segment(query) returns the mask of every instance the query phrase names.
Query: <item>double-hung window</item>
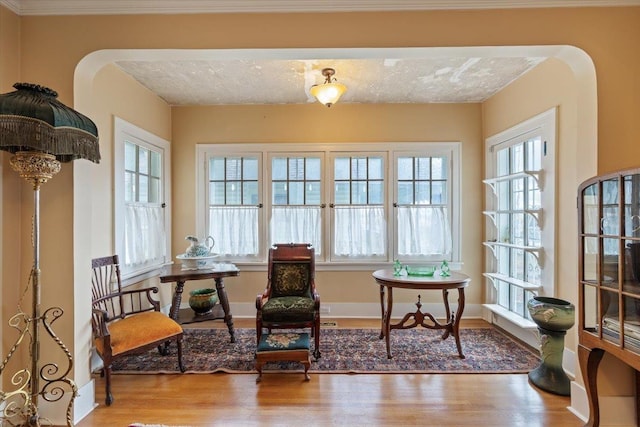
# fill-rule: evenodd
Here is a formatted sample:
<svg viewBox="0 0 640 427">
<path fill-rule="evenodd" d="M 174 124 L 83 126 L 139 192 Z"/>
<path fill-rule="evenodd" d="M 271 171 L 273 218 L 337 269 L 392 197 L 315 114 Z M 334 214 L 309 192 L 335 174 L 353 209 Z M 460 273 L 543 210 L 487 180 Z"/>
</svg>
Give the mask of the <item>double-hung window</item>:
<svg viewBox="0 0 640 427">
<path fill-rule="evenodd" d="M 485 245 L 488 249 L 487 268 L 484 274 L 492 285 L 489 294 L 490 307 L 495 311 L 504 310 L 524 318 L 530 318 L 526 306 L 527 301 L 536 295 L 554 296 L 554 214 L 555 192 L 554 174 L 555 164 L 555 108 L 531 119 L 487 140 L 487 170 L 490 175 L 485 179 L 488 210 L 484 212 L 489 220 Z"/>
<path fill-rule="evenodd" d="M 271 184 L 271 209 L 269 233 L 271 243 L 281 243 L 300 242 L 311 243 L 315 249 L 316 255 L 321 256 L 323 252 L 322 229 L 322 177 L 323 155 L 311 153 L 292 155 L 283 155 L 278 153 L 271 156 L 270 180 Z"/>
<path fill-rule="evenodd" d="M 403 262 L 440 264 L 444 259 L 459 263 L 459 227 L 460 143 L 405 143 L 273 144 L 202 144 L 197 147 L 198 164 L 197 179 L 197 234 L 204 236 L 211 235 L 215 240 L 215 251 L 224 255 L 228 261 L 248 264 L 265 262 L 268 247 L 274 243 L 310 243 L 314 246 L 318 265 L 331 264 L 366 269 L 398 259 Z"/>
<path fill-rule="evenodd" d="M 418 153 L 398 153 L 396 157 L 396 201 L 394 205 L 396 212 L 397 257 L 401 259 L 411 260 L 415 259 L 439 261 L 452 260 L 451 195 L 450 155 L 444 154 L 425 155 Z"/>
<path fill-rule="evenodd" d="M 116 117 L 114 129 L 115 141 L 114 177 L 115 181 L 115 241 L 116 251 L 120 256 L 123 279 L 129 278 L 161 267 L 170 261 L 169 237 L 170 233 L 170 219 L 165 203 L 169 198 L 169 142 Z"/>
<path fill-rule="evenodd" d="M 333 193 L 331 206 L 333 215 L 332 240 L 332 260 L 358 259 L 363 260 L 386 260 L 388 251 L 387 244 L 387 222 L 386 203 L 385 154 L 377 153 L 358 153 L 348 154 L 338 153 L 333 159 Z"/>
<path fill-rule="evenodd" d="M 212 154 L 206 158 L 207 189 L 206 194 L 206 235 L 211 235 L 215 239 L 214 252 L 236 259 L 255 259 L 260 256 L 262 239 L 260 229 L 261 221 L 260 210 L 262 206 L 261 173 L 261 155 L 253 153 L 244 153 L 240 155 Z"/>
</svg>

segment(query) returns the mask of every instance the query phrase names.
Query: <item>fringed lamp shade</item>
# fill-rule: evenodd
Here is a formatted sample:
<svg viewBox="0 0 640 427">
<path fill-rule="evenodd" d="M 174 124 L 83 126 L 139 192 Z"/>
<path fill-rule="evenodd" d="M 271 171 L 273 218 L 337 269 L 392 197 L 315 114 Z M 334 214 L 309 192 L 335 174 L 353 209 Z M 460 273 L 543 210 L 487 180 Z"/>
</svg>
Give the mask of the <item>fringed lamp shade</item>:
<svg viewBox="0 0 640 427">
<path fill-rule="evenodd" d="M 98 134 L 96 126 L 89 118 L 66 106 L 56 99 L 58 95 L 55 91 L 39 85 L 27 83 L 15 83 L 16 91 L 0 95 L 0 150 L 8 151 L 13 153 L 22 152 L 39 152 L 53 155 L 59 162 L 67 162 L 79 159 L 86 159 L 99 164 L 100 156 L 98 141 Z"/>
</svg>

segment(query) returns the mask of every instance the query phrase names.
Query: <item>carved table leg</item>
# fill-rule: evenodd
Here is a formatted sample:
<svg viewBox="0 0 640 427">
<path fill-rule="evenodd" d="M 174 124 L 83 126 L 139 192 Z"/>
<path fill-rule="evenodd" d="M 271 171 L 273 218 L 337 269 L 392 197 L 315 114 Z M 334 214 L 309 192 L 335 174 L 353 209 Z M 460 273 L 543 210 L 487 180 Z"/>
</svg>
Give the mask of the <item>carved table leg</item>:
<svg viewBox="0 0 640 427">
<path fill-rule="evenodd" d="M 231 336 L 231 342 L 234 343 L 236 342 L 235 334 L 234 325 L 231 313 L 228 299 L 223 281 L 221 277 L 215 279 L 215 283 L 220 302 L 222 306 L 225 315 L 224 320 L 228 327 L 229 332 Z"/>
<path fill-rule="evenodd" d="M 177 281 L 172 300 L 172 303 L 169 316 L 178 323 L 179 321 L 179 312 L 181 303 L 181 299 L 185 282 L 186 281 Z"/>
<path fill-rule="evenodd" d="M 453 320 L 452 329 L 453 327 L 453 333 L 456 343 L 457 348 L 460 358 L 464 359 L 465 357 L 462 351 L 460 339 L 459 334 L 459 327 L 461 318 L 464 310 L 465 304 L 465 297 L 464 288 L 458 288 L 458 305 L 457 310 L 455 315 L 455 319 L 451 319 Z"/>
<path fill-rule="evenodd" d="M 384 337 L 385 329 L 385 309 L 384 305 L 385 287 L 382 285 L 380 285 L 380 296 L 381 318 L 381 329 L 379 337 L 380 340 Z"/>
<path fill-rule="evenodd" d="M 388 360 L 392 358 L 390 347 L 390 321 L 392 309 L 393 301 L 393 288 L 389 287 L 387 290 L 387 300 L 386 311 L 384 317 L 384 329 L 387 353 Z"/>
<path fill-rule="evenodd" d="M 586 391 L 590 410 L 589 419 L 585 425 L 587 427 L 598 427 L 600 422 L 599 404 L 597 390 L 597 375 L 598 367 L 604 355 L 604 351 L 598 348 L 592 349 L 579 345 L 578 348 L 578 357 Z"/>
</svg>

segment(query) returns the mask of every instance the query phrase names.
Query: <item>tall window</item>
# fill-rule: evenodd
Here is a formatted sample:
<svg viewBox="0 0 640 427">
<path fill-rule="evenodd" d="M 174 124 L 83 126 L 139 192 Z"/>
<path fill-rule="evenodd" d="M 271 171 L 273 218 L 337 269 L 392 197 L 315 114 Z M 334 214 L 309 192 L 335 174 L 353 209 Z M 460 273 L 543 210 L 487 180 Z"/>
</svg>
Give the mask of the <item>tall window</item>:
<svg viewBox="0 0 640 427">
<path fill-rule="evenodd" d="M 271 202 L 270 239 L 271 243 L 283 243 L 298 242 L 311 243 L 314 247 L 317 255 L 322 255 L 322 208 L 321 204 L 322 192 L 322 157 L 310 154 L 305 156 L 286 156 L 276 155 L 271 158 Z"/>
<path fill-rule="evenodd" d="M 459 263 L 459 172 L 460 151 L 458 143 L 405 143 L 299 144 L 273 144 L 219 144 L 198 146 L 198 163 L 206 167 L 198 169 L 197 211 L 198 215 L 198 234 L 214 236 L 217 250 L 234 262 L 264 263 L 269 245 L 273 243 L 308 242 L 314 245 L 318 263 L 350 263 L 350 268 L 371 268 L 370 264 L 389 262 L 395 259 L 412 263 L 430 262 L 439 264 L 444 259 Z"/>
<path fill-rule="evenodd" d="M 168 198 L 168 142 L 120 119 L 116 118 L 115 127 L 115 139 L 116 143 L 115 154 L 115 234 L 116 250 L 120 257 L 123 275 L 126 278 L 158 268 L 169 261 L 169 244 L 168 239 L 170 223 L 167 213 L 165 202 Z"/>
<path fill-rule="evenodd" d="M 260 172 L 260 156 L 249 154 L 241 156 L 212 156 L 208 158 L 208 196 L 207 235 L 211 235 L 215 240 L 214 252 L 241 258 L 257 257 L 260 252 L 259 212 L 261 207 Z"/>
<path fill-rule="evenodd" d="M 499 306 L 522 317 L 529 318 L 525 303 L 534 296 L 539 294 L 553 296 L 554 290 L 554 261 L 552 256 L 554 241 L 554 179 L 555 110 L 551 110 L 488 140 L 488 163 L 492 176 L 484 180 L 488 188 L 487 203 L 491 210 L 484 212 L 490 220 L 485 245 L 489 248 L 488 269 L 485 274 L 493 285 L 492 299 Z"/>
<path fill-rule="evenodd" d="M 379 154 L 375 155 L 360 155 L 349 156 L 339 155 L 334 158 L 333 177 L 334 190 L 332 207 L 334 223 L 333 232 L 333 245 L 332 258 L 337 259 L 341 258 L 386 259 L 387 251 L 387 224 L 385 208 L 385 179 L 384 156 Z"/>
<path fill-rule="evenodd" d="M 450 219 L 450 189 L 449 158 L 444 156 L 399 155 L 396 160 L 397 166 L 396 197 L 397 251 L 398 257 L 406 259 L 427 257 L 436 260 L 451 260 L 452 242 Z"/>
</svg>

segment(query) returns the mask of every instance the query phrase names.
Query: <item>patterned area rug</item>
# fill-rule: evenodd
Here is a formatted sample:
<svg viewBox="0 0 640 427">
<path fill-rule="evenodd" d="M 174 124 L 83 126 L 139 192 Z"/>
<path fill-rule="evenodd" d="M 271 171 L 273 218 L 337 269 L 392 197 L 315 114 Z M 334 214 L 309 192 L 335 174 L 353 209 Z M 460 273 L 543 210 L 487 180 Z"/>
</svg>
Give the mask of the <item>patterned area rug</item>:
<svg viewBox="0 0 640 427">
<path fill-rule="evenodd" d="M 465 359 L 459 358 L 453 337 L 441 340 L 442 331 L 415 328 L 408 330 L 391 330 L 391 343 L 392 359 L 387 359 L 385 341 L 379 339 L 379 329 L 321 329 L 321 359 L 312 362 L 310 372 L 323 373 L 526 373 L 538 366 L 540 355 L 493 328 L 461 329 L 460 336 Z M 221 329 L 185 329 L 183 359 L 189 373 L 210 373 L 217 372 L 240 373 L 254 373 L 256 342 L 255 329 L 236 329 L 236 343 L 231 343 L 227 328 Z M 129 356 L 113 363 L 113 373 L 179 373 L 175 345 L 171 345 L 169 356 L 162 356 L 154 349 L 144 354 Z M 288 370 L 299 373 L 302 369 L 301 363 L 275 362 L 264 366 L 263 370 Z"/>
</svg>

